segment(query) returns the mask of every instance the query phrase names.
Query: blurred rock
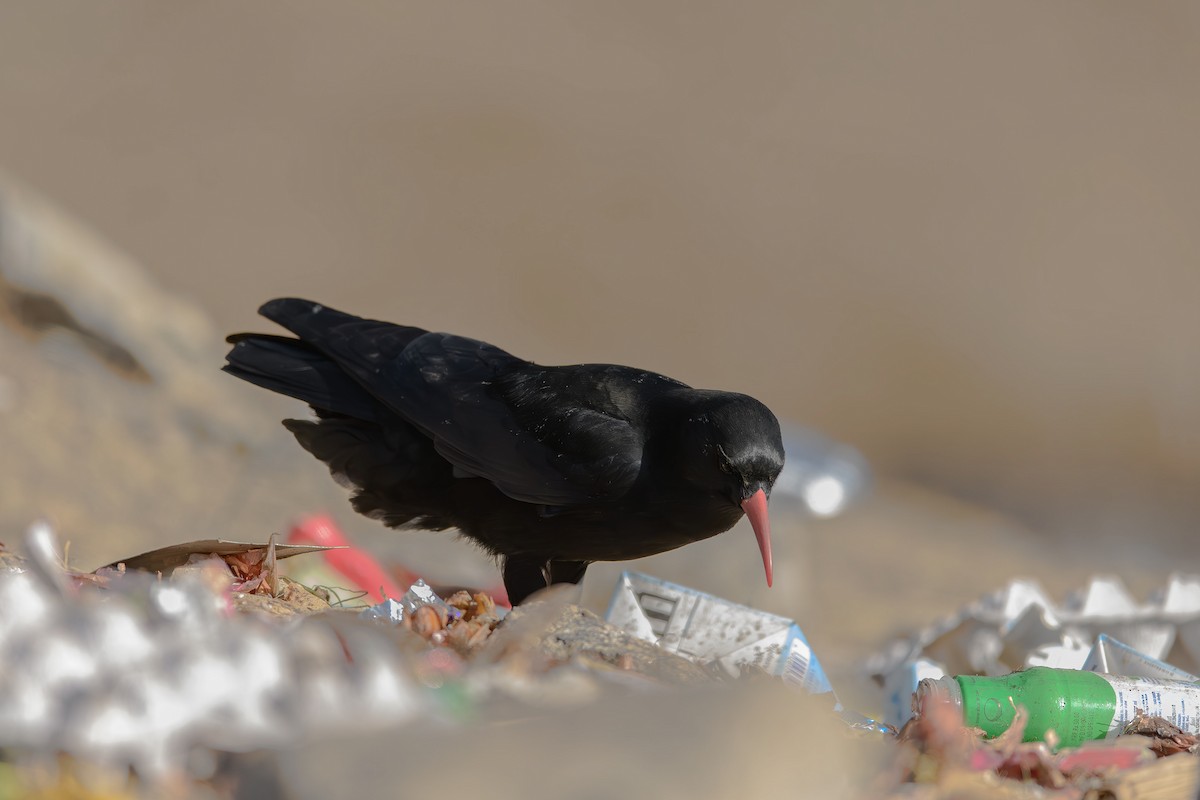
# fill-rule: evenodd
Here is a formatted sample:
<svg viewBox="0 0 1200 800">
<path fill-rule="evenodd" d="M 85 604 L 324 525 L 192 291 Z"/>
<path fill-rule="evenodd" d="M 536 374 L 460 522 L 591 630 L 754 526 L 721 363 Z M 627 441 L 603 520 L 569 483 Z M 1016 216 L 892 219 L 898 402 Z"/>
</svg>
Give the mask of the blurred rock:
<svg viewBox="0 0 1200 800">
<path fill-rule="evenodd" d="M 74 544 L 71 557 L 90 566 L 158 544 L 207 537 L 262 539 L 283 527 L 291 516 L 317 507 L 343 508 L 343 495 L 319 466 L 306 463 L 280 428 L 273 407 L 245 402 L 240 385 L 221 379 L 222 337 L 195 306 L 160 289 L 138 266 L 26 190 L 0 179 L 0 347 L 4 354 L 0 398 L 0 530 L 21 530 L 34 518 L 49 517 Z"/>
<path fill-rule="evenodd" d="M 127 379 L 158 384 L 181 408 L 192 410 L 212 435 L 236 431 L 243 435 L 254 432 L 254 421 L 240 410 L 200 366 L 220 364 L 223 340 L 201 309 L 159 288 L 138 265 L 41 199 L 0 176 L 0 312 L 11 326 L 36 340 L 67 335 L 86 352 Z"/>
</svg>

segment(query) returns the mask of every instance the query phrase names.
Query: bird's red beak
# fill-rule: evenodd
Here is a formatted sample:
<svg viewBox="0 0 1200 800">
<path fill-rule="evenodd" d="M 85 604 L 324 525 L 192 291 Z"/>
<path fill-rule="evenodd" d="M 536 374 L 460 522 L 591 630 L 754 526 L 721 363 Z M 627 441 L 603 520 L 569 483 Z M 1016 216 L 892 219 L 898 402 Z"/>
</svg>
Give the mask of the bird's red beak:
<svg viewBox="0 0 1200 800">
<path fill-rule="evenodd" d="M 767 506 L 767 497 L 764 490 L 760 489 L 740 504 L 749 519 L 757 540 L 762 555 L 768 588 L 773 585 L 773 566 L 770 535 L 770 529 Z"/>
</svg>

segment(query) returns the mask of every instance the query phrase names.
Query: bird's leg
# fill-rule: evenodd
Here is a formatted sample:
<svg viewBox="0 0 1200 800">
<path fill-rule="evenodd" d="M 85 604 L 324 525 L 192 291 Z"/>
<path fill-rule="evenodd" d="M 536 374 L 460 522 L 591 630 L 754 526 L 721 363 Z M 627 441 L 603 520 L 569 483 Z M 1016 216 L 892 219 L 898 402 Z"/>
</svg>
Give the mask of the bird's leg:
<svg viewBox="0 0 1200 800">
<path fill-rule="evenodd" d="M 584 561 L 571 561 L 551 560 L 549 564 L 549 584 L 565 583 L 578 584 L 582 579 L 590 562 Z"/>
<path fill-rule="evenodd" d="M 546 587 L 548 583 L 545 560 L 525 555 L 509 555 L 504 560 L 502 571 L 504 584 L 510 602 L 514 607 L 521 603 L 530 595 Z"/>
</svg>

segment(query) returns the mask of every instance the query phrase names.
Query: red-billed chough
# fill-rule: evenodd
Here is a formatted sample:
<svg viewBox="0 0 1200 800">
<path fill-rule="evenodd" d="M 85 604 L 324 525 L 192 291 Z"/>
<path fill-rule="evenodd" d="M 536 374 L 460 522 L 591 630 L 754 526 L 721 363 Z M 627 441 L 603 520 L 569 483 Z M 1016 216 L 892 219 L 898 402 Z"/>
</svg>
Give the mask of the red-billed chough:
<svg viewBox="0 0 1200 800">
<path fill-rule="evenodd" d="M 304 448 L 327 465 L 336 479 L 354 490 L 353 508 L 388 525 L 438 530 L 455 527 L 501 560 L 505 585 L 513 604 L 551 583 L 578 582 L 591 561 L 633 559 L 669 550 L 728 531 L 745 512 L 757 537 L 769 586 L 773 575 L 766 500 L 785 460 L 778 419 L 760 402 L 743 394 L 696 389 L 656 373 L 615 365 L 538 366 L 482 341 L 356 317 L 301 299 L 273 299 L 259 312 L 299 337 L 247 333 L 232 335 L 225 371 L 254 384 L 302 400 L 316 411 L 315 421 L 283 421 Z"/>
</svg>

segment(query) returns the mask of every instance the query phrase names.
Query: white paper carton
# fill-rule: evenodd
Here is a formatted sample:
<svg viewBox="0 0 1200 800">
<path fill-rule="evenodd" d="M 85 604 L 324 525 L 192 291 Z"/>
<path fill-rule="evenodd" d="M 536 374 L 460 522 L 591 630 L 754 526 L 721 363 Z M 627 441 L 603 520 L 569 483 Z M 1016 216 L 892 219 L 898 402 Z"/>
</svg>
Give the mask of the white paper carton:
<svg viewBox="0 0 1200 800">
<path fill-rule="evenodd" d="M 728 601 L 693 589 L 627 570 L 620 578 L 606 614 L 607 621 L 636 636 L 656 643 L 665 649 L 706 665 L 716 665 L 735 678 L 746 668 L 756 667 L 814 693 L 832 692 L 829 681 L 800 629 L 792 620 Z"/>
</svg>

